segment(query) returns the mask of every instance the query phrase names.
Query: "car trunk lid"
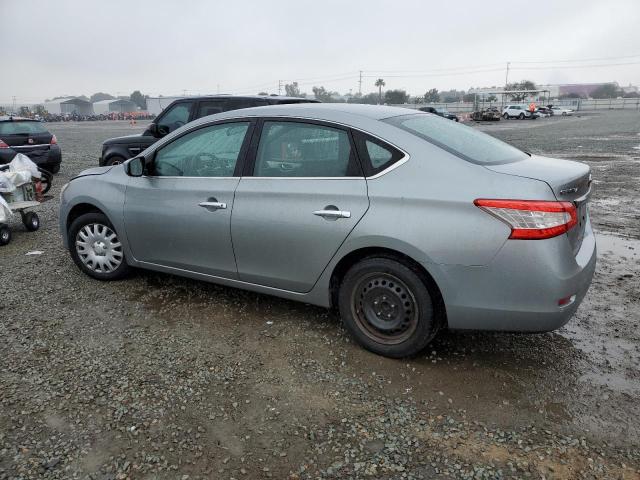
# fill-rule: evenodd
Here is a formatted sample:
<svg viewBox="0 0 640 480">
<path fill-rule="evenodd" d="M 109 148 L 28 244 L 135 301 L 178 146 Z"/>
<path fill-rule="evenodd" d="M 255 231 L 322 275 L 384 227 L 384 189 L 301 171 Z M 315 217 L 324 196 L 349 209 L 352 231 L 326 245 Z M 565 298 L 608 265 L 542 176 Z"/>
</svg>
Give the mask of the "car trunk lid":
<svg viewBox="0 0 640 480">
<path fill-rule="evenodd" d="M 0 123 L 0 139 L 16 152 L 25 154 L 30 157 L 41 155 L 49 151 L 52 138 L 52 134 L 45 129 L 40 122 L 29 120 L 13 120 Z"/>
<path fill-rule="evenodd" d="M 578 224 L 567 233 L 574 255 L 578 252 L 582 243 L 587 220 L 587 205 L 591 189 L 591 171 L 588 165 L 570 160 L 556 159 L 534 155 L 530 155 L 530 157 L 521 161 L 506 164 L 492 165 L 487 165 L 486 168 L 499 173 L 518 176 L 543 181 L 549 185 L 558 201 L 569 201 L 574 203 L 577 209 L 578 219 Z"/>
</svg>

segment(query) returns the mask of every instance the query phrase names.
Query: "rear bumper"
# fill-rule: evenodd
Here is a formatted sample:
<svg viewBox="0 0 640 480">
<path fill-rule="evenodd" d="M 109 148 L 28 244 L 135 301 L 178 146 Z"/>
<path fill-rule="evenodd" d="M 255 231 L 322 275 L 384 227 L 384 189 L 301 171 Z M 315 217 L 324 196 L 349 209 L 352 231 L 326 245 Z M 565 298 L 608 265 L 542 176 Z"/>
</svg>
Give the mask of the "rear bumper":
<svg viewBox="0 0 640 480">
<path fill-rule="evenodd" d="M 31 150 L 27 148 L 13 149 L 4 149 L 0 151 L 0 164 L 9 163 L 14 158 L 17 153 L 22 153 L 28 157 L 39 166 L 45 168 L 48 166 L 60 165 L 61 161 L 61 148 L 57 145 L 51 145 L 47 150 L 37 149 Z"/>
<path fill-rule="evenodd" d="M 435 280 L 440 285 L 446 307 L 449 327 L 453 329 L 469 329 L 526 332 L 541 332 L 554 330 L 566 324 L 574 314 L 588 290 L 595 270 L 596 260 L 596 242 L 590 223 L 586 227 L 583 241 L 579 251 L 575 257 L 565 235 L 546 240 L 533 241 L 517 240 L 508 241 L 490 264 L 482 267 L 439 266 Z M 557 300 L 575 295 L 574 300 L 566 306 L 559 306 Z"/>
</svg>

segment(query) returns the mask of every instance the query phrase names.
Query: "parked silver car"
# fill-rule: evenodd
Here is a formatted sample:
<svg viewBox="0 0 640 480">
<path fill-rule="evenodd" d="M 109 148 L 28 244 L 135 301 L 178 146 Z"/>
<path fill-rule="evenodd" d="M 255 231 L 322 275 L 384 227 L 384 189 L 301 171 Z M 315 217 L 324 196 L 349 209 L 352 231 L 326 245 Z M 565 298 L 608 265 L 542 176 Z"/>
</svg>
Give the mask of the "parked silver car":
<svg viewBox="0 0 640 480">
<path fill-rule="evenodd" d="M 589 288 L 595 266 L 596 246 L 586 207 L 592 182 L 588 165 L 530 155 L 476 130 L 434 115 L 400 108 L 342 104 L 303 104 L 253 108 L 210 116 L 185 125 L 123 165 L 89 169 L 71 181 L 61 194 L 60 225 L 64 241 L 78 267 L 93 278 L 108 280 L 123 277 L 132 266 L 151 269 L 338 309 L 347 329 L 365 348 L 390 357 L 410 356 L 422 350 L 442 327 L 536 332 L 552 330 L 567 323 Z"/>
</svg>

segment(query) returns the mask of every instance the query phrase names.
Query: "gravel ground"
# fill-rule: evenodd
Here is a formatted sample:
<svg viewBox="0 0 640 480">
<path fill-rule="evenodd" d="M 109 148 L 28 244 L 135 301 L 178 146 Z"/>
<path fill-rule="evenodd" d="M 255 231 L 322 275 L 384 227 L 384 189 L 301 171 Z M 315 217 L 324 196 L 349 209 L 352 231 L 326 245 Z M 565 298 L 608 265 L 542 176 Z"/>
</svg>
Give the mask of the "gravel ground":
<svg viewBox="0 0 640 480">
<path fill-rule="evenodd" d="M 101 283 L 82 275 L 62 248 L 57 226 L 57 197 L 61 185 L 80 170 L 96 164 L 102 140 L 142 129 L 123 122 L 50 124 L 63 149 L 64 163 L 53 189 L 54 199 L 41 207 L 42 229 L 30 234 L 14 221 L 14 242 L 0 250 L 0 479 L 53 478 L 125 479 L 268 478 L 477 478 L 591 478 L 640 479 L 640 335 L 636 329 L 640 311 L 640 230 L 637 219 L 640 146 L 640 115 L 636 112 L 608 112 L 578 117 L 479 125 L 483 130 L 534 152 L 576 158 L 592 165 L 597 187 L 591 211 L 599 234 L 599 263 L 593 286 L 572 322 L 556 333 L 533 335 L 445 332 L 418 359 L 396 361 L 372 355 L 353 344 L 332 312 L 288 301 L 142 270 L 123 282 Z M 45 251 L 41 256 L 25 254 L 34 250 Z"/>
</svg>

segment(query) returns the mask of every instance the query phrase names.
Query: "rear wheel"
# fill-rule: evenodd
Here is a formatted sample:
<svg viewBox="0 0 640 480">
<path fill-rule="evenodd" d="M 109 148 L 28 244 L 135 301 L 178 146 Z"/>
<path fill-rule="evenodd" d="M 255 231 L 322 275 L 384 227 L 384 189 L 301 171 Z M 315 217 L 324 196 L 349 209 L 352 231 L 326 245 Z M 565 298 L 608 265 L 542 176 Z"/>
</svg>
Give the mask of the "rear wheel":
<svg viewBox="0 0 640 480">
<path fill-rule="evenodd" d="M 9 225 L 0 225 L 0 246 L 3 246 L 9 244 L 11 240 L 11 231 L 8 226 Z"/>
<path fill-rule="evenodd" d="M 509 119 L 509 115 L 506 113 L 504 113 L 503 116 L 504 119 L 507 120 Z"/>
<path fill-rule="evenodd" d="M 518 117 L 520 120 L 524 120 L 525 116 L 525 114 L 524 113 L 520 113 Z"/>
<path fill-rule="evenodd" d="M 345 327 L 362 346 L 375 353 L 394 358 L 400 358 L 415 355 L 425 348 L 437 333 L 440 321 L 434 306 L 435 295 L 415 270 L 393 258 L 381 257 L 369 257 L 352 266 L 343 279 L 339 292 L 339 309 Z"/>
<path fill-rule="evenodd" d="M 68 232 L 68 240 L 71 256 L 76 264 L 83 272 L 92 277 L 101 280 L 114 280 L 122 278 L 129 273 L 130 269 L 126 262 L 121 242 L 114 228 L 105 215 L 101 213 L 87 213 L 77 218 L 71 225 Z"/>
<path fill-rule="evenodd" d="M 56 174 L 59 173 L 61 165 L 59 164 L 54 164 L 56 165 L 49 166 L 48 169 L 52 174 Z"/>
</svg>

